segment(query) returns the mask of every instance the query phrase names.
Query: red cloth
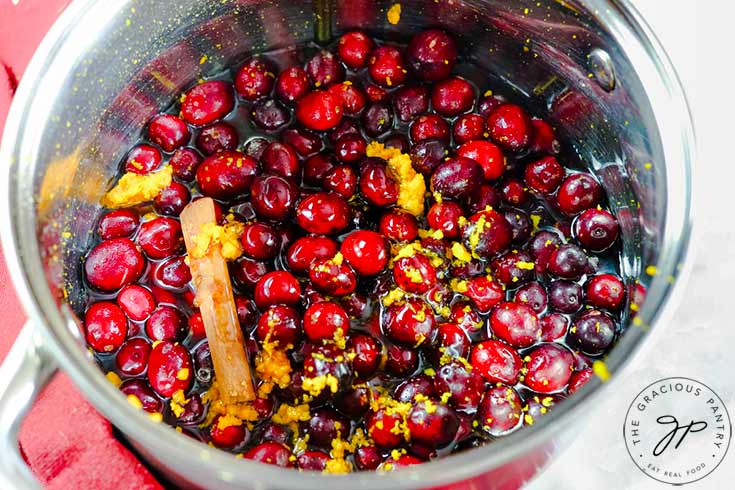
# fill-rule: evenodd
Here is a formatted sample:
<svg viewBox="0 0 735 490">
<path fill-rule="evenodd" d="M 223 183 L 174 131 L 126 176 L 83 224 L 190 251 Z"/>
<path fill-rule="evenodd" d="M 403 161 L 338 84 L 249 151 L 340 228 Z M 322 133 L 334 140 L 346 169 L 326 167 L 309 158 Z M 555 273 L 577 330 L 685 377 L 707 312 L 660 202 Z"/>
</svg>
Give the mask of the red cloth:
<svg viewBox="0 0 735 490">
<path fill-rule="evenodd" d="M 79 394 L 66 376 L 60 373 L 49 385 L 40 396 L 22 427 L 20 437 L 22 451 L 37 477 L 50 489 L 139 490 L 155 490 L 163 488 L 139 461 L 113 436 L 110 424 Z M 35 49 L 45 33 L 70 0 L 0 0 L 0 129 L 1 133 L 15 86 Z M 4 358 L 25 321 L 25 317 L 16 296 L 0 250 L 0 309 L 3 313 L 3 320 L 0 324 L 0 362 Z"/>
</svg>

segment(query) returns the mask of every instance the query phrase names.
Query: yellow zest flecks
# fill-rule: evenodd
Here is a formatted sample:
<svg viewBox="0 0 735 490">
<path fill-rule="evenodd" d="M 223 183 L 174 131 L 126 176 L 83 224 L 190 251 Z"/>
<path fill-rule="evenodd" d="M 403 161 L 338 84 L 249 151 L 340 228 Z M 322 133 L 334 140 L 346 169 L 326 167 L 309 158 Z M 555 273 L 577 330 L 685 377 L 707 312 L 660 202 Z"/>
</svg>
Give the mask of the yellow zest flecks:
<svg viewBox="0 0 735 490">
<path fill-rule="evenodd" d="M 472 257 L 471 255 L 464 246 L 464 245 L 458 242 L 453 242 L 451 249 L 453 257 L 457 259 L 459 262 L 466 263 L 471 261 Z"/>
<path fill-rule="evenodd" d="M 173 170 L 170 165 L 165 165 L 157 172 L 144 175 L 129 172 L 123 175 L 115 186 L 102 197 L 101 204 L 106 207 L 115 209 L 135 206 L 152 200 L 159 195 L 162 190 L 169 186 L 172 182 Z"/>
<path fill-rule="evenodd" d="M 304 377 L 302 383 L 302 389 L 311 395 L 315 397 L 320 395 L 324 389 L 328 387 L 332 393 L 336 393 L 339 388 L 339 381 L 333 374 L 327 374 L 314 377 Z"/>
<path fill-rule="evenodd" d="M 302 404 L 293 406 L 285 404 L 282 404 L 277 411 L 272 417 L 272 421 L 278 424 L 287 425 L 296 422 L 308 421 L 310 418 L 310 410 L 308 404 Z"/>
<path fill-rule="evenodd" d="M 106 375 L 105 375 L 109 382 L 113 384 L 114 386 L 119 388 L 122 383 L 122 381 L 120 377 L 115 372 L 111 371 L 106 373 Z"/>
<path fill-rule="evenodd" d="M 527 270 L 534 270 L 535 266 L 536 265 L 532 262 L 518 261 L 515 265 L 518 269 Z"/>
<path fill-rule="evenodd" d="M 127 395 L 127 401 L 133 406 L 138 409 L 142 409 L 143 405 L 140 399 L 136 396 L 132 394 L 128 394 L 130 395 Z"/>
<path fill-rule="evenodd" d="M 595 360 L 592 365 L 592 369 L 594 373 L 602 382 L 606 382 L 610 379 L 611 375 L 604 361 L 600 360 Z"/>
<path fill-rule="evenodd" d="M 276 347 L 275 344 L 265 342 L 262 349 L 257 355 L 255 361 L 255 368 L 257 376 L 264 381 L 268 383 L 272 383 L 282 388 L 287 387 L 290 381 L 290 376 L 292 369 L 290 361 L 285 351 Z"/>
<path fill-rule="evenodd" d="M 209 402 L 209 408 L 206 418 L 201 427 L 210 426 L 214 420 L 219 415 L 228 415 L 236 417 L 240 420 L 251 422 L 258 420 L 259 416 L 258 412 L 248 403 L 225 403 L 222 399 L 216 379 L 207 391 L 201 397 L 203 403 Z"/>
<path fill-rule="evenodd" d="M 654 276 L 658 273 L 657 268 L 655 265 L 650 265 L 646 267 L 645 272 L 650 276 Z"/>
<path fill-rule="evenodd" d="M 184 381 L 188 379 L 190 374 L 190 370 L 187 368 L 181 368 L 177 373 L 176 378 L 179 380 Z"/>
<path fill-rule="evenodd" d="M 396 288 L 391 290 L 388 294 L 383 297 L 381 301 L 382 301 L 383 306 L 387 307 L 402 299 L 405 295 L 405 292 L 399 288 Z"/>
<path fill-rule="evenodd" d="M 171 410 L 177 418 L 181 416 L 185 411 L 185 404 L 190 401 L 186 398 L 183 390 L 177 390 L 172 396 L 170 402 L 170 406 Z"/>
<path fill-rule="evenodd" d="M 332 262 L 337 265 L 342 265 L 344 261 L 344 259 L 343 255 L 339 252 L 338 251 L 332 259 Z"/>
<path fill-rule="evenodd" d="M 387 19 L 390 24 L 395 25 L 400 22 L 401 12 L 402 8 L 400 3 L 395 3 L 388 9 L 387 14 Z"/>
<path fill-rule="evenodd" d="M 237 417 L 229 414 L 226 414 L 222 416 L 217 420 L 216 428 L 219 430 L 223 430 L 229 427 L 234 427 L 243 425 L 243 421 Z"/>
<path fill-rule="evenodd" d="M 233 221 L 220 226 L 213 222 L 204 224 L 199 231 L 193 238 L 193 246 L 188 253 L 194 258 L 201 258 L 207 255 L 211 251 L 213 247 L 219 246 L 222 257 L 227 260 L 235 260 L 243 254 L 240 238 L 244 229 L 244 224 L 236 221 Z"/>
<path fill-rule="evenodd" d="M 399 192 L 396 205 L 403 210 L 415 216 L 419 216 L 423 214 L 424 208 L 424 196 L 426 192 L 426 184 L 423 175 L 415 171 L 412 165 L 410 156 L 402 153 L 398 149 L 392 148 L 387 148 L 382 143 L 376 142 L 372 142 L 367 146 L 366 153 L 368 157 L 376 157 L 384 159 L 388 162 L 387 168 L 388 174 L 399 186 Z"/>
</svg>

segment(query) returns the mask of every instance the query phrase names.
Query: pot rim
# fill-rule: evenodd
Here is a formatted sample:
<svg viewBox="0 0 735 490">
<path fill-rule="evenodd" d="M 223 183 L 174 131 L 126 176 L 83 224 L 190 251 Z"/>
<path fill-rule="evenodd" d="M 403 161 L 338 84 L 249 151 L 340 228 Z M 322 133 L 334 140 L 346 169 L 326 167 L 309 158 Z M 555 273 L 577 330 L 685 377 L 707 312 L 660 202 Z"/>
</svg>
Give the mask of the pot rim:
<svg viewBox="0 0 735 490">
<path fill-rule="evenodd" d="M 216 478 L 222 483 L 243 481 L 258 485 L 320 490 L 327 486 L 348 484 L 361 488 L 405 488 L 429 485 L 433 486 L 466 479 L 500 466 L 551 439 L 555 431 L 572 424 L 585 406 L 602 393 L 602 382 L 595 377 L 573 397 L 533 425 L 490 444 L 413 467 L 387 473 L 359 472 L 344 476 L 303 473 L 239 459 L 186 437 L 167 426 L 153 422 L 127 402 L 125 398 L 89 360 L 68 327 L 75 317 L 56 304 L 47 285 L 38 247 L 33 203 L 23 197 L 20 182 L 30 183 L 32 176 L 24 172 L 23 162 L 32 157 L 21 153 L 22 141 L 33 126 L 32 120 L 46 117 L 31 109 L 36 87 L 72 30 L 90 13 L 100 13 L 103 3 L 106 13 L 101 18 L 111 18 L 118 10 L 107 3 L 95 0 L 73 0 L 45 37 L 26 69 L 12 103 L 0 148 L 0 160 L 3 170 L 0 176 L 0 195 L 7 196 L 0 214 L 4 254 L 18 295 L 29 316 L 49 341 L 48 348 L 84 395 L 104 416 L 158 459 L 195 481 L 205 475 Z M 667 165 L 666 180 L 669 203 L 666 210 L 664 238 L 657 266 L 658 272 L 651 282 L 646 302 L 637 315 L 649 327 L 659 320 L 665 309 L 672 310 L 671 298 L 680 294 L 690 264 L 685 261 L 692 231 L 692 164 L 694 157 L 694 132 L 687 100 L 672 64 L 652 31 L 628 0 L 585 0 L 589 10 L 620 44 L 641 80 L 656 118 Z M 610 373 L 619 372 L 639 349 L 649 329 L 630 328 L 605 360 Z M 118 9 L 126 8 L 128 3 L 120 3 Z M 679 278 L 672 284 L 670 279 L 673 275 Z"/>
</svg>

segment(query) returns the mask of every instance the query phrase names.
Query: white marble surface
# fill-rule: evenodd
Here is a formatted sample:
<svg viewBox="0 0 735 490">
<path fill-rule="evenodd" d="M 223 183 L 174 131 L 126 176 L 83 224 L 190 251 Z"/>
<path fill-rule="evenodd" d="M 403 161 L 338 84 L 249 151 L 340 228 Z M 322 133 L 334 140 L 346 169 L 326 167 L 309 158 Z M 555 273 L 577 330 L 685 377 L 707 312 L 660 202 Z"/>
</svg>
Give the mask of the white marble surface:
<svg viewBox="0 0 735 490">
<path fill-rule="evenodd" d="M 730 82 L 734 72 L 731 45 L 735 8 L 730 0 L 633 0 L 656 32 L 672 59 L 686 88 L 694 116 L 698 142 L 695 190 L 695 246 L 692 252 L 693 269 L 681 302 L 676 308 L 671 321 L 657 327 L 666 331 L 657 337 L 646 355 L 637 357 L 620 376 L 619 382 L 589 414 L 580 436 L 541 476 L 527 486 L 527 490 L 586 490 L 591 489 L 620 490 L 624 489 L 645 490 L 667 489 L 671 486 L 651 480 L 634 466 L 626 451 L 622 435 L 623 420 L 628 406 L 638 392 L 650 383 L 668 376 L 685 376 L 699 380 L 714 389 L 724 401 L 735 423 L 735 322 L 730 311 L 735 305 L 735 232 L 733 225 L 735 162 L 731 148 L 735 126 L 732 118 L 734 105 Z M 731 447 L 722 464 L 710 476 L 685 487 L 690 490 L 735 488 L 735 448 Z"/>
</svg>

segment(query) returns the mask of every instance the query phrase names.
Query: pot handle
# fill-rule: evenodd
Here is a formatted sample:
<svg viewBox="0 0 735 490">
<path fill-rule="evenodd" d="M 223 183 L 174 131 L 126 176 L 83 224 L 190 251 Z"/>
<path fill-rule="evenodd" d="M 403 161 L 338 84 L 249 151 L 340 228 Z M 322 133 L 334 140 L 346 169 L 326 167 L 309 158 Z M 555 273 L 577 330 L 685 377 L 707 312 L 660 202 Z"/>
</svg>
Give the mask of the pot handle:
<svg viewBox="0 0 735 490">
<path fill-rule="evenodd" d="M 57 366 L 36 326 L 29 321 L 24 326 L 0 368 L 0 455 L 0 488 L 18 490 L 39 490 L 43 488 L 33 475 L 21 455 L 19 446 L 18 433 L 22 420 L 31 407 L 34 400 L 56 371 Z"/>
</svg>

